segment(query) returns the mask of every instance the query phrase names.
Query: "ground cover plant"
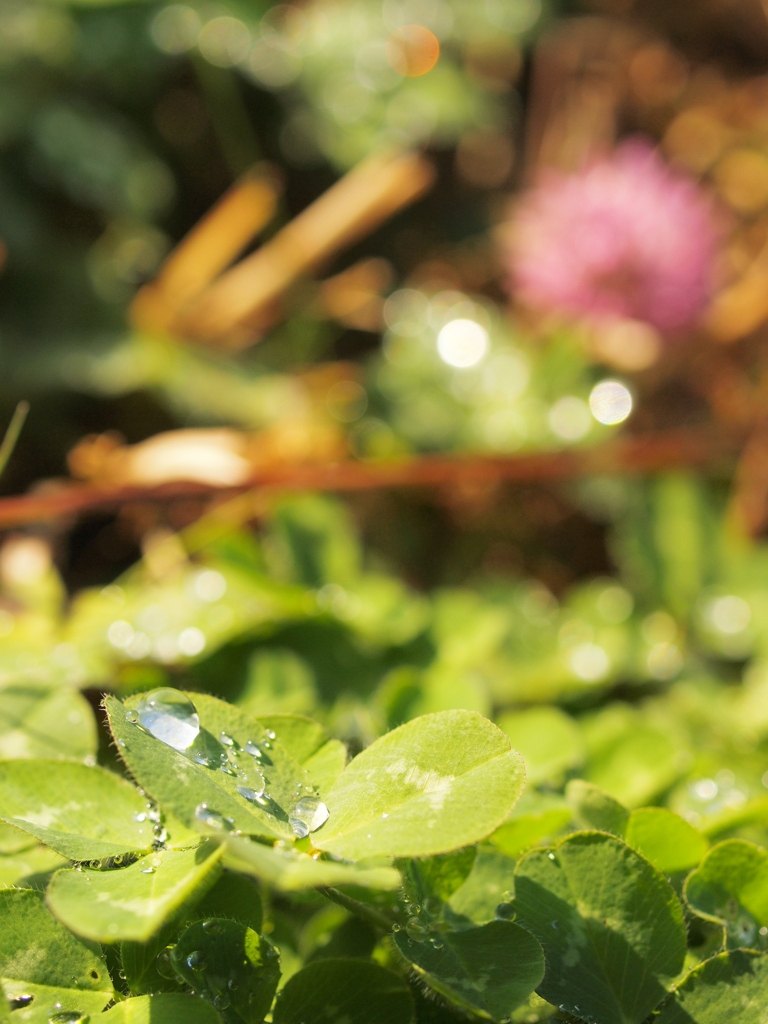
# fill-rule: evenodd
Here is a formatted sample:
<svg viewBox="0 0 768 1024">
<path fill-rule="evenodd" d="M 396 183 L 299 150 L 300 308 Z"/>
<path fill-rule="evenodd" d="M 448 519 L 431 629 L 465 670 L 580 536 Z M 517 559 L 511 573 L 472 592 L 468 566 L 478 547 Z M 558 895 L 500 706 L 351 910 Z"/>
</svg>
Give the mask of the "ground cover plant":
<svg viewBox="0 0 768 1024">
<path fill-rule="evenodd" d="M 768 489 L 765 399 L 768 376 L 768 14 L 750 0 L 665 6 L 645 0 L 309 0 L 297 1 L 0 0 L 0 421 L 8 424 L 0 458 L 0 1024 L 768 1024 Z"/>
</svg>

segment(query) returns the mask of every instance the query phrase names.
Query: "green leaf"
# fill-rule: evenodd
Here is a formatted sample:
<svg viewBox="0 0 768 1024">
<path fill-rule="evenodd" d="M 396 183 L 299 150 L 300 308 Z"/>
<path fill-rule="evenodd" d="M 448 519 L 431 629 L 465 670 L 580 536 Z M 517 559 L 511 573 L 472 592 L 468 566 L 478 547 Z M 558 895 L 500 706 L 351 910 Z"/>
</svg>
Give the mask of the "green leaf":
<svg viewBox="0 0 768 1024">
<path fill-rule="evenodd" d="M 347 748 L 341 741 L 330 738 L 325 728 L 317 722 L 304 716 L 292 714 L 275 714 L 259 717 L 259 721 L 265 728 L 273 731 L 288 754 L 306 770 L 312 783 L 325 793 L 331 787 L 347 763 Z"/>
<path fill-rule="evenodd" d="M 759 928 L 768 925 L 768 851 L 752 843 L 732 838 L 714 846 L 704 858 L 699 867 L 688 876 L 684 889 L 685 900 L 699 917 L 725 924 L 729 947 L 749 947 L 757 941 Z"/>
<path fill-rule="evenodd" d="M 630 814 L 624 837 L 625 841 L 647 859 L 663 874 L 672 874 L 690 869 L 699 863 L 708 849 L 708 842 L 704 836 L 682 817 L 664 808 L 650 807 L 633 810 Z"/>
<path fill-rule="evenodd" d="M 514 909 L 519 923 L 535 934 L 543 946 L 547 969 L 538 994 L 574 1015 L 619 1024 L 639 1024 L 664 998 L 669 981 L 681 971 L 686 949 L 686 933 L 681 904 L 666 879 L 642 857 L 616 837 L 596 832 L 583 832 L 567 838 L 550 850 L 533 850 L 523 857 L 516 868 Z"/>
<path fill-rule="evenodd" d="M 320 886 L 353 885 L 371 889 L 392 890 L 398 888 L 401 883 L 400 874 L 392 867 L 371 867 L 315 859 L 294 849 L 274 847 L 236 837 L 229 837 L 226 843 L 225 866 L 238 871 L 246 872 L 283 891 L 293 891 Z"/>
<path fill-rule="evenodd" d="M 175 814 L 185 826 L 204 828 L 196 816 L 196 809 L 204 804 L 222 818 L 231 820 L 230 829 L 274 839 L 294 840 L 295 836 L 287 821 L 295 800 L 296 787 L 310 784 L 309 775 L 284 749 L 279 739 L 271 739 L 260 722 L 221 700 L 201 694 L 188 694 L 195 704 L 200 720 L 200 734 L 190 749 L 183 754 L 126 719 L 126 713 L 140 698 L 133 698 L 124 705 L 111 696 L 106 699 L 105 704 L 111 728 L 126 764 L 141 786 L 162 806 Z M 266 782 L 267 806 L 262 806 L 238 793 L 238 786 L 258 790 L 260 775 Z M 231 767 L 228 774 L 221 760 L 230 749 L 237 768 Z M 263 752 L 258 762 L 244 748 L 255 742 Z M 234 741 L 231 745 L 221 744 L 221 734 Z M 198 755 L 206 759 L 206 764 L 197 763 L 193 758 Z"/>
<path fill-rule="evenodd" d="M 470 873 L 476 858 L 477 852 L 475 847 L 469 847 L 451 853 L 423 859 L 405 859 L 397 865 L 403 873 L 409 893 L 420 905 L 432 897 L 445 902 L 463 885 Z"/>
<path fill-rule="evenodd" d="M 97 747 L 96 723 L 90 704 L 79 692 L 65 688 L 28 685 L 20 686 L 12 685 L 0 689 L 0 759 L 66 757 L 81 760 L 96 753 Z"/>
<path fill-rule="evenodd" d="M 495 849 L 480 846 L 467 880 L 452 895 L 449 901 L 449 905 L 452 912 L 477 924 L 483 924 L 493 920 L 497 906 L 510 900 L 514 890 L 515 861 Z"/>
<path fill-rule="evenodd" d="M 312 670 L 304 660 L 290 650 L 268 649 L 255 652 L 248 665 L 248 676 L 245 687 L 237 703 L 246 713 L 256 716 L 263 716 L 281 712 L 311 712 L 318 702 Z"/>
<path fill-rule="evenodd" d="M 44 889 L 49 874 L 67 863 L 65 859 L 46 847 L 37 845 L 15 854 L 0 856 L 0 888 L 10 887 Z"/>
<path fill-rule="evenodd" d="M 673 997 L 664 1006 L 658 1016 L 654 1018 L 654 1024 L 754 1024 L 765 1024 L 768 1001 L 768 956 L 752 951 L 738 950 L 720 954 L 705 961 L 692 970 L 678 985 Z"/>
<path fill-rule="evenodd" d="M 328 958 L 310 964 L 289 979 L 279 996 L 273 1012 L 273 1024 L 338 1024 L 343 1021 L 347 1024 L 412 1024 L 414 1017 L 414 1005 L 407 983 L 397 975 L 373 963 L 361 960 Z"/>
<path fill-rule="evenodd" d="M 178 930 L 178 923 L 171 921 L 145 942 L 122 942 L 119 949 L 121 966 L 127 987 L 133 995 L 143 995 L 161 992 L 181 992 L 182 984 L 168 963 L 166 948 Z"/>
<path fill-rule="evenodd" d="M 489 837 L 489 841 L 506 855 L 516 859 L 526 850 L 533 846 L 552 839 L 570 824 L 572 815 L 568 804 L 559 796 L 528 791 L 524 793 L 508 821 L 503 824 Z"/>
<path fill-rule="evenodd" d="M 506 1019 L 531 993 L 540 983 L 544 974 L 544 957 L 541 945 L 530 932 L 509 921 L 493 921 L 485 925 L 461 931 L 436 934 L 431 938 L 426 934 L 415 940 L 406 931 L 396 932 L 394 939 L 396 947 L 433 989 L 460 1006 L 482 1016 L 498 1020 Z"/>
<path fill-rule="evenodd" d="M 105 963 L 98 947 L 71 934 L 46 908 L 44 894 L 29 890 L 7 890 L 0 893 L 0 984 L 9 999 L 31 996 L 31 1001 L 11 1015 L 15 1024 L 48 1024 L 52 1013 L 63 1012 L 98 1013 L 114 995 Z"/>
<path fill-rule="evenodd" d="M 620 706 L 607 708 L 593 719 L 586 729 L 589 758 L 587 776 L 589 780 L 629 807 L 646 805 L 675 782 L 680 773 L 680 744 L 671 729 L 665 729 L 643 719 L 640 714 Z"/>
<path fill-rule="evenodd" d="M 230 920 L 212 918 L 191 925 L 181 935 L 171 955 L 171 961 L 177 973 L 196 993 L 213 1003 L 227 1021 L 248 1024 L 261 1024 L 272 1003 L 280 977 L 279 953 L 275 947 L 251 928 Z"/>
<path fill-rule="evenodd" d="M 348 510 L 341 502 L 319 495 L 302 495 L 282 499 L 275 511 L 271 522 L 270 553 L 280 575 L 311 587 L 320 587 L 329 582 L 346 585 L 352 582 L 359 576 L 362 554 Z"/>
<path fill-rule="evenodd" d="M 247 925 L 257 932 L 261 932 L 263 921 L 263 909 L 261 896 L 257 884 L 249 877 L 225 871 L 197 905 L 192 912 L 195 918 L 217 917 L 230 919 Z"/>
<path fill-rule="evenodd" d="M 509 738 L 513 747 L 525 758 L 527 782 L 533 785 L 546 781 L 559 780 L 567 770 L 577 768 L 583 763 L 585 755 L 584 741 L 578 726 L 574 719 L 556 707 L 541 707 L 503 715 L 498 721 L 499 726 Z"/>
<path fill-rule="evenodd" d="M 161 993 L 153 995 L 143 995 L 121 1001 L 104 1013 L 91 1020 L 88 1024 L 221 1024 L 221 1016 L 210 1004 L 186 994 Z"/>
<path fill-rule="evenodd" d="M 0 822 L 0 854 L 13 854 L 32 847 L 36 845 L 36 839 L 25 832 L 13 826 Z"/>
<path fill-rule="evenodd" d="M 331 814 L 323 828 L 312 836 L 316 847 L 353 860 L 380 855 L 403 857 L 421 857 L 447 852 L 479 841 L 505 821 L 525 785 L 522 757 L 510 749 L 506 736 L 489 721 L 470 711 L 445 711 L 417 718 L 375 741 L 348 765 L 324 799 Z"/>
<path fill-rule="evenodd" d="M 161 851 L 140 859 L 126 868 L 107 870 L 63 870 L 56 873 L 48 889 L 49 905 L 58 918 L 76 933 L 101 942 L 146 941 L 173 915 L 197 893 L 215 882 L 224 847 L 212 840 L 196 848 L 178 851 L 170 850 Z"/>
<path fill-rule="evenodd" d="M 592 829 L 609 832 L 621 837 L 624 835 L 629 819 L 629 810 L 599 787 L 579 779 L 570 781 L 566 788 L 566 798 L 573 811 L 575 821 L 581 828 Z"/>
<path fill-rule="evenodd" d="M 3 820 L 34 836 L 55 851 L 72 860 L 101 859 L 149 849 L 153 841 L 153 825 L 146 817 L 146 801 L 134 786 L 117 775 L 102 768 L 49 760 L 0 761 L 0 806 Z"/>
</svg>

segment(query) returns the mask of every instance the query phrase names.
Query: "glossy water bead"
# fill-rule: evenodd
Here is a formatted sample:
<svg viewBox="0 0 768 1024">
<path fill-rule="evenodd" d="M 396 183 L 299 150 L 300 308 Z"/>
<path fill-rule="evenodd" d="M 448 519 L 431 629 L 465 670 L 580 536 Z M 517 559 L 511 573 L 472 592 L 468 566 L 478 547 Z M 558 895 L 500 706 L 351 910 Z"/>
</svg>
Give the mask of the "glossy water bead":
<svg viewBox="0 0 768 1024">
<path fill-rule="evenodd" d="M 312 832 L 316 831 L 328 820 L 329 814 L 327 806 L 317 798 L 312 796 L 306 796 L 298 800 L 294 807 L 289 819 L 290 826 L 297 838 L 304 838 Z"/>
<path fill-rule="evenodd" d="M 170 688 L 160 688 L 145 694 L 138 703 L 136 710 L 139 724 L 154 737 L 179 751 L 186 751 L 193 743 L 199 734 L 200 728 L 199 716 L 193 703 L 180 691 Z M 128 712 L 127 718 L 132 714 Z"/>
</svg>

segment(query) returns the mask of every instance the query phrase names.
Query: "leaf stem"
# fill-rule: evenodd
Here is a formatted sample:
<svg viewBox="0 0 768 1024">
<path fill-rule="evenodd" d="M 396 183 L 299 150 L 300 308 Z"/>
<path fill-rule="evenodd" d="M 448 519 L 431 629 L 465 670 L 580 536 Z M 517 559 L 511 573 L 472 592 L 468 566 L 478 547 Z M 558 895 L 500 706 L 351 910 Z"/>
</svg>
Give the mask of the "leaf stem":
<svg viewBox="0 0 768 1024">
<path fill-rule="evenodd" d="M 4 471 L 17 443 L 30 407 L 28 401 L 20 401 L 16 407 L 0 447 L 0 477 Z"/>
<path fill-rule="evenodd" d="M 318 892 L 332 902 L 344 908 L 357 917 L 367 922 L 376 928 L 390 933 L 394 922 L 384 914 L 374 908 L 351 897 L 332 887 L 317 887 Z"/>
</svg>

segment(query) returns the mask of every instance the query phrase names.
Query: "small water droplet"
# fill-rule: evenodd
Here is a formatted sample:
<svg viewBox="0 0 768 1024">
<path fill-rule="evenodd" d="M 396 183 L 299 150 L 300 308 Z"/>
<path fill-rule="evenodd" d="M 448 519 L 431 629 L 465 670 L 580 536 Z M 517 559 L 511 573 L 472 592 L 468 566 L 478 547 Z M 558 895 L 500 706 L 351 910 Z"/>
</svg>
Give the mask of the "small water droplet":
<svg viewBox="0 0 768 1024">
<path fill-rule="evenodd" d="M 151 874 L 155 873 L 155 867 L 150 864 L 143 868 L 142 867 L 141 873 L 146 874 Z"/>
<path fill-rule="evenodd" d="M 118 738 L 117 743 L 118 747 L 123 748 L 126 746 L 126 741 L 122 738 Z"/>
<path fill-rule="evenodd" d="M 213 1002 L 215 1008 L 221 1010 L 228 1008 L 230 1004 L 230 996 L 226 993 L 219 993 L 214 997 Z"/>
<path fill-rule="evenodd" d="M 502 902 L 497 905 L 495 909 L 494 916 L 496 920 L 512 920 L 516 917 L 513 904 L 506 902 Z"/>
<path fill-rule="evenodd" d="M 251 802 L 256 802 L 259 797 L 263 796 L 264 790 L 263 780 L 260 788 L 253 788 L 241 785 L 237 785 L 237 792 L 245 799 Z"/>
<path fill-rule="evenodd" d="M 271 749 L 272 745 L 270 741 L 268 740 L 264 740 L 262 746 L 266 749 Z"/>
<path fill-rule="evenodd" d="M 168 945 L 158 956 L 155 963 L 157 971 L 160 976 L 167 979 L 176 979 L 177 977 L 172 965 L 172 956 L 175 946 Z"/>
<path fill-rule="evenodd" d="M 221 923 L 215 919 L 208 919 L 202 922 L 202 927 L 205 932 L 212 935 L 220 934 L 221 929 Z"/>
<path fill-rule="evenodd" d="M 556 860 L 556 856 L 553 852 L 549 851 L 547 855 L 548 857 L 551 861 L 555 861 Z"/>
<path fill-rule="evenodd" d="M 147 812 L 137 812 L 132 816 L 136 822 L 143 822 L 147 820 Z"/>
<path fill-rule="evenodd" d="M 199 717 L 193 703 L 180 691 L 170 688 L 159 688 L 143 696 L 137 708 L 139 722 L 143 728 L 157 739 L 182 752 L 187 750 L 198 736 L 200 729 Z"/>
<path fill-rule="evenodd" d="M 317 830 L 328 820 L 329 814 L 327 806 L 316 797 L 304 796 L 295 805 L 289 819 L 290 826 L 297 837 L 302 838 Z"/>
<path fill-rule="evenodd" d="M 205 767 L 211 767 L 211 763 L 210 759 L 203 754 L 197 753 L 193 756 L 193 760 L 198 764 Z"/>
<path fill-rule="evenodd" d="M 192 970 L 197 971 L 201 971 L 205 968 L 207 961 L 204 951 L 200 950 L 195 950 L 187 956 L 186 961 L 187 966 Z"/>
<path fill-rule="evenodd" d="M 266 737 L 270 740 L 274 740 L 276 738 L 276 734 L 273 730 L 269 729 L 266 729 L 265 732 Z"/>
<path fill-rule="evenodd" d="M 262 757 L 262 753 L 259 747 L 252 740 L 248 740 L 246 743 L 244 748 L 246 752 L 258 760 Z"/>
<path fill-rule="evenodd" d="M 559 928 L 559 921 L 554 919 L 551 923 L 551 927 L 556 930 Z"/>
<path fill-rule="evenodd" d="M 405 931 L 408 937 L 414 941 L 419 942 L 425 942 L 429 936 L 428 929 L 415 917 L 409 920 L 405 927 Z"/>
<path fill-rule="evenodd" d="M 90 1015 L 77 1011 L 64 1011 L 62 1012 L 56 1012 L 49 1016 L 48 1020 L 49 1024 L 87 1024 L 91 1020 Z"/>
<path fill-rule="evenodd" d="M 223 816 L 221 813 L 209 807 L 204 803 L 200 803 L 195 810 L 195 817 L 197 821 L 205 827 L 217 830 L 228 830 L 233 824 L 232 820 Z"/>
<path fill-rule="evenodd" d="M 219 740 L 222 745 L 229 747 L 233 746 L 234 742 L 233 738 L 226 733 L 226 732 L 222 730 L 219 736 Z"/>
<path fill-rule="evenodd" d="M 130 710 L 126 712 L 125 718 L 127 722 L 131 724 L 135 724 L 139 723 L 140 719 L 138 712 L 134 710 Z"/>
</svg>

